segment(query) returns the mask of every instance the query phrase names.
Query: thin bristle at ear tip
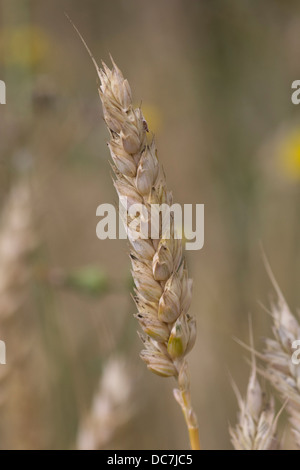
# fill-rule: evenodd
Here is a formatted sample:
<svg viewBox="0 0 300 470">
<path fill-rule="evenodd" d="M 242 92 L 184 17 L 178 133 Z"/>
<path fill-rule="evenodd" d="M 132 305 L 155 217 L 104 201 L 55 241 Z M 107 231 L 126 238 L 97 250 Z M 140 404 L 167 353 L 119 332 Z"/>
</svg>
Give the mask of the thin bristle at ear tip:
<svg viewBox="0 0 300 470">
<path fill-rule="evenodd" d="M 253 349 L 244 342 L 242 341 L 238 338 L 234 336 L 231 338 L 238 344 L 244 348 L 252 354 L 252 353 L 256 354 L 254 355 L 260 359 L 264 359 L 262 358 L 264 357 L 262 353 L 260 353 L 254 349 Z"/>
<path fill-rule="evenodd" d="M 241 408 L 241 405 L 243 401 L 242 398 L 242 396 L 235 381 L 232 376 L 230 372 L 228 372 L 230 383 L 231 385 L 235 395 L 238 402 L 239 407 Z"/>
<path fill-rule="evenodd" d="M 104 70 L 103 71 L 106 75 L 110 73 L 110 70 L 106 63 L 102 60 L 101 59 L 101 63 Z"/>
<path fill-rule="evenodd" d="M 254 345 L 253 327 L 251 314 L 248 315 L 249 329 L 249 338 L 251 350 L 252 350 L 251 355 L 251 359 L 253 374 L 253 376 L 256 376 L 256 365 Z"/>
<path fill-rule="evenodd" d="M 285 299 L 281 290 L 278 283 L 277 283 L 276 279 L 269 262 L 265 252 L 262 245 L 261 246 L 262 257 L 263 259 L 264 265 L 270 280 L 278 296 L 281 300 L 281 301 L 285 302 Z"/>
<path fill-rule="evenodd" d="M 260 307 L 270 316 L 272 317 L 272 311 L 265 306 L 261 301 L 259 301 L 257 302 Z"/>
<path fill-rule="evenodd" d="M 122 76 L 123 75 L 120 69 L 117 65 L 112 56 L 110 52 L 109 55 L 109 56 L 112 64 L 115 71 Z"/>
<path fill-rule="evenodd" d="M 99 75 L 101 71 L 101 70 L 96 61 L 90 49 L 87 44 L 82 35 L 77 27 L 66 12 L 65 11 L 65 15 L 75 30 L 81 40 L 87 51 L 95 67 L 98 74 Z"/>
<path fill-rule="evenodd" d="M 112 65 L 117 69 L 118 69 L 118 68 L 110 52 L 109 55 Z"/>
</svg>

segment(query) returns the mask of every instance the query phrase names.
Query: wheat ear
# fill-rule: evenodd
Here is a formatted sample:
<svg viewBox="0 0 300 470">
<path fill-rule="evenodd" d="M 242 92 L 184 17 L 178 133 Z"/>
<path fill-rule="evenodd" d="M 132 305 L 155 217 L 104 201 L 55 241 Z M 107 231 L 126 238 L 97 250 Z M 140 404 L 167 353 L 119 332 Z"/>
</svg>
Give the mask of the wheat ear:
<svg viewBox="0 0 300 470">
<path fill-rule="evenodd" d="M 300 448 L 300 369 L 299 365 L 293 364 L 292 358 L 294 351 L 293 346 L 293 342 L 300 339 L 300 324 L 298 319 L 292 314 L 278 285 L 265 255 L 264 256 L 264 263 L 269 276 L 277 295 L 277 302 L 273 304 L 271 310 L 273 321 L 273 332 L 274 338 L 269 338 L 265 339 L 265 349 L 261 357 L 265 362 L 266 366 L 262 372 L 263 374 L 280 394 L 283 401 L 287 403 L 286 408 L 289 414 L 290 422 L 297 446 Z"/>
<path fill-rule="evenodd" d="M 278 444 L 276 436 L 277 419 L 279 415 L 275 416 L 274 400 L 272 396 L 268 402 L 257 378 L 257 371 L 253 343 L 252 329 L 251 327 L 250 341 L 251 345 L 252 357 L 251 372 L 248 384 L 246 397 L 243 399 L 235 383 L 232 382 L 233 388 L 236 395 L 239 407 L 238 421 L 235 428 L 231 427 L 229 428 L 232 444 L 235 450 L 271 450 L 277 448 Z"/>
<path fill-rule="evenodd" d="M 187 314 L 191 301 L 192 282 L 189 278 L 182 252 L 182 242 L 175 238 L 174 233 L 164 234 L 161 222 L 158 231 L 158 239 L 142 239 L 132 227 L 132 219 L 125 217 L 131 249 L 132 274 L 135 282 L 135 300 L 138 311 L 136 316 L 145 334 L 142 338 L 145 348 L 140 355 L 152 372 L 164 377 L 174 377 L 178 380 L 179 388 L 174 391 L 175 398 L 181 406 L 189 429 L 192 448 L 199 449 L 198 430 L 196 418 L 191 406 L 188 366 L 185 357 L 194 345 L 196 334 L 195 320 Z M 125 209 L 128 210 L 134 204 L 141 205 L 144 213 L 151 226 L 151 204 L 163 204 L 172 205 L 172 194 L 167 190 L 164 172 L 158 160 L 154 140 L 149 145 L 146 135 L 148 129 L 147 124 L 140 108 L 133 109 L 130 86 L 114 62 L 111 70 L 103 63 L 103 69 L 98 70 L 100 81 L 100 94 L 106 123 L 110 132 L 111 139 L 109 143 L 110 152 L 114 163 L 113 167 L 116 178 L 114 183 L 121 202 L 126 198 Z"/>
<path fill-rule="evenodd" d="M 163 377 L 174 377 L 178 382 L 178 388 L 174 390 L 175 398 L 182 408 L 189 432 L 191 447 L 195 450 L 200 449 L 197 419 L 191 405 L 189 370 L 185 357 L 192 348 L 196 338 L 196 323 L 194 318 L 187 314 L 191 301 L 192 280 L 188 278 L 188 274 L 182 252 L 182 241 L 176 238 L 172 229 L 167 235 L 163 231 L 161 222 L 158 228 L 158 238 L 141 239 L 137 231 L 131 228 L 132 219 L 125 217 L 131 249 L 132 274 L 135 282 L 135 301 L 138 312 L 136 316 L 144 333 L 141 337 L 145 348 L 141 353 L 141 358 L 146 362 L 148 369 Z M 100 83 L 99 92 L 103 107 L 104 116 L 110 135 L 109 147 L 112 158 L 115 177 L 114 183 L 120 200 L 128 211 L 133 204 L 141 206 L 143 216 L 151 223 L 150 204 L 172 204 L 172 193 L 167 190 L 164 172 L 158 160 L 154 140 L 149 144 L 147 140 L 148 126 L 140 108 L 134 108 L 129 84 L 113 61 L 112 70 L 105 65 L 100 69 L 76 27 L 71 21 L 88 51 L 96 68 Z"/>
<path fill-rule="evenodd" d="M 11 446 L 14 441 L 18 447 L 31 448 L 34 437 L 32 432 L 28 432 L 28 421 L 35 423 L 29 406 L 32 398 L 32 389 L 30 389 L 29 362 L 31 350 L 31 338 L 26 331 L 26 325 L 31 317 L 27 317 L 22 310 L 26 304 L 29 282 L 32 276 L 31 264 L 28 258 L 37 246 L 37 238 L 33 222 L 32 203 L 28 181 L 22 179 L 14 184 L 5 202 L 1 216 L 0 225 L 0 339 L 5 341 L 7 348 L 7 365 L 0 365 L 0 404 L 5 405 L 2 410 L 1 423 L 4 432 L 3 436 Z"/>
<path fill-rule="evenodd" d="M 133 402 L 134 386 L 133 370 L 123 358 L 119 357 L 112 357 L 106 362 L 100 379 L 99 384 L 93 399 L 91 408 L 88 414 L 80 425 L 77 438 L 77 450 L 97 450 L 104 449 L 111 440 L 119 428 L 129 421 L 134 412 Z"/>
<path fill-rule="evenodd" d="M 174 233 L 163 234 L 161 223 L 158 232 L 160 236 L 156 239 L 142 239 L 132 227 L 130 218 L 125 217 L 131 249 L 132 274 L 135 282 L 135 300 L 138 311 L 136 316 L 145 334 L 142 338 L 145 348 L 140 355 L 150 370 L 163 377 L 174 377 L 178 380 L 179 388 L 174 391 L 175 398 L 181 406 L 189 429 L 192 448 L 199 449 L 197 420 L 191 406 L 190 391 L 190 383 L 187 364 L 185 357 L 194 345 L 196 334 L 195 320 L 187 314 L 191 301 L 192 282 L 189 278 L 182 252 L 182 242 L 174 237 Z M 134 109 L 132 105 L 130 86 L 114 62 L 111 70 L 103 63 L 103 70 L 98 69 L 100 81 L 100 97 L 102 102 L 105 120 L 111 135 L 109 147 L 114 164 L 113 167 L 116 178 L 114 183 L 121 202 L 126 198 L 125 209 L 128 210 L 134 204 L 141 205 L 151 226 L 151 204 L 172 204 L 172 194 L 167 190 L 164 172 L 158 160 L 154 140 L 148 145 L 146 134 L 148 128 L 140 108 Z"/>
<path fill-rule="evenodd" d="M 263 353 L 263 358 L 266 364 L 263 373 L 273 386 L 280 394 L 283 400 L 288 400 L 286 407 L 297 446 L 300 448 L 300 366 L 292 363 L 292 356 L 294 352 L 292 345 L 294 341 L 300 339 L 300 326 L 299 322 L 290 310 L 281 294 L 277 303 L 272 306 L 273 328 L 273 332 L 274 338 L 267 338 L 265 341 L 265 349 Z"/>
</svg>

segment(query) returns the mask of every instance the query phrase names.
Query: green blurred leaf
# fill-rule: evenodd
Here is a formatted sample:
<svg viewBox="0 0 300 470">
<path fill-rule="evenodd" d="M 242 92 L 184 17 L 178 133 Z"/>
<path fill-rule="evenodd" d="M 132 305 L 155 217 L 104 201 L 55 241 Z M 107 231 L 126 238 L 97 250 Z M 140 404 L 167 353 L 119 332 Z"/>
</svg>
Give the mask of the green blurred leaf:
<svg viewBox="0 0 300 470">
<path fill-rule="evenodd" d="M 86 266 L 74 271 L 68 275 L 66 282 L 68 286 L 92 295 L 99 295 L 107 292 L 109 286 L 109 282 L 107 274 L 101 269 L 97 267 L 93 266 Z"/>
</svg>

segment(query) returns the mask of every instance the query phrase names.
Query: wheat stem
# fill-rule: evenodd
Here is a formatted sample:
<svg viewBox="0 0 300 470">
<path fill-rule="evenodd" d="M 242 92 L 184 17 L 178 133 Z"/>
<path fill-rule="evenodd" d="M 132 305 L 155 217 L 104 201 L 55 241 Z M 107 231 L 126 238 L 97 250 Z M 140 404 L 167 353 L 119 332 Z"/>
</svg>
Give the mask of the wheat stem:
<svg viewBox="0 0 300 470">
<path fill-rule="evenodd" d="M 185 404 L 185 405 L 182 409 L 185 419 L 189 434 L 190 443 L 192 451 L 193 450 L 200 450 L 200 446 L 199 429 L 197 422 L 197 420 L 195 423 L 195 416 L 194 412 L 189 403 L 188 396 L 187 398 L 186 393 L 183 393 L 183 400 Z"/>
<path fill-rule="evenodd" d="M 191 427 L 187 422 L 189 433 L 189 437 L 192 451 L 193 450 L 201 450 L 200 444 L 199 433 L 199 428 L 197 427 Z"/>
</svg>

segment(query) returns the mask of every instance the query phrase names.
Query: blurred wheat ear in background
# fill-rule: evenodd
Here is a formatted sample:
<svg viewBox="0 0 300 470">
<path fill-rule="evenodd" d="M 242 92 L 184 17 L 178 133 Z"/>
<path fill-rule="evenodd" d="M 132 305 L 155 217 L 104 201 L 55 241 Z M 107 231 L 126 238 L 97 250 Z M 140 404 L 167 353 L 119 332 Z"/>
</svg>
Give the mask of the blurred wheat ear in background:
<svg viewBox="0 0 300 470">
<path fill-rule="evenodd" d="M 279 443 L 276 434 L 278 419 L 282 411 L 286 410 L 288 414 L 291 432 L 293 439 L 291 446 L 300 449 L 300 373 L 299 364 L 293 362 L 293 355 L 295 347 L 300 337 L 300 326 L 299 319 L 292 314 L 275 279 L 269 264 L 265 257 L 265 265 L 277 295 L 277 300 L 272 305 L 270 312 L 273 320 L 273 338 L 264 338 L 264 349 L 262 354 L 254 349 L 251 327 L 250 346 L 240 343 L 252 352 L 252 368 L 245 400 L 243 400 L 235 384 L 233 386 L 238 401 L 239 409 L 238 422 L 235 428 L 229 427 L 232 444 L 236 450 L 275 450 L 283 447 L 283 442 Z M 267 401 L 257 377 L 257 370 L 255 356 L 262 360 L 263 365 L 258 370 L 260 374 L 279 394 L 282 404 L 281 410 L 275 416 L 275 403 L 273 397 Z"/>
<path fill-rule="evenodd" d="M 16 448 L 32 448 L 36 442 L 35 425 L 31 429 L 31 433 L 26 430 L 28 422 L 35 423 L 35 414 L 32 410 L 32 380 L 33 374 L 31 356 L 32 358 L 32 337 L 30 329 L 33 318 L 24 315 L 29 283 L 32 275 L 29 257 L 37 246 L 37 238 L 34 227 L 30 190 L 28 180 L 22 179 L 15 183 L 7 197 L 3 210 L 0 225 L 0 295 L 1 299 L 0 312 L 0 338 L 5 341 L 8 359 L 6 365 L 0 369 L 0 383 L 1 387 L 0 401 L 1 429 L 3 433 L 2 442 L 7 440 L 9 446 Z"/>
<path fill-rule="evenodd" d="M 261 357 L 265 363 L 265 367 L 262 373 L 268 379 L 270 383 L 279 394 L 282 400 L 287 402 L 286 406 L 293 435 L 298 449 L 300 449 L 300 366 L 292 363 L 292 357 L 294 350 L 292 346 L 294 341 L 299 340 L 300 336 L 300 326 L 299 319 L 294 316 L 290 310 L 279 288 L 268 265 L 267 267 L 278 297 L 277 302 L 272 305 L 271 312 L 273 320 L 273 338 L 265 338 L 265 348 Z"/>
<path fill-rule="evenodd" d="M 141 109 L 133 107 L 130 85 L 112 59 L 112 70 L 103 63 L 103 69 L 99 68 L 77 28 L 73 25 L 87 49 L 96 68 L 100 81 L 99 92 L 103 108 L 104 116 L 110 135 L 109 149 L 113 160 L 113 167 L 115 178 L 114 184 L 121 203 L 127 212 L 135 203 L 140 206 L 142 215 L 149 221 L 150 228 L 146 240 L 140 227 L 133 229 L 131 223 L 137 215 L 129 217 L 125 215 L 124 220 L 131 248 L 130 255 L 132 266 L 132 273 L 135 284 L 135 301 L 138 312 L 136 316 L 144 333 L 141 337 L 145 349 L 141 353 L 141 357 L 146 363 L 149 370 L 163 377 L 174 377 L 179 385 L 174 391 L 174 396 L 182 409 L 189 432 L 190 443 L 193 450 L 200 450 L 198 426 L 197 419 L 191 404 L 189 370 L 185 357 L 193 347 L 196 339 L 196 320 L 188 314 L 192 295 L 192 280 L 188 278 L 188 273 L 182 250 L 182 240 L 176 238 L 172 218 L 170 232 L 165 233 L 161 219 L 158 228 L 158 238 L 151 238 L 153 231 L 151 215 L 151 204 L 166 204 L 171 207 L 173 200 L 172 193 L 167 189 L 164 171 L 158 159 L 154 139 L 149 143 L 147 138 L 148 126 Z"/>
<path fill-rule="evenodd" d="M 251 324 L 250 335 L 250 340 L 252 352 L 252 357 L 251 372 L 247 388 L 247 393 L 245 399 L 243 399 L 235 383 L 232 382 L 233 388 L 236 395 L 239 407 L 238 422 L 234 428 L 230 427 L 229 429 L 232 443 L 235 450 L 275 450 L 278 446 L 278 441 L 276 435 L 277 422 L 279 414 L 276 417 L 275 410 L 275 405 L 273 397 L 267 400 L 266 395 L 263 391 L 257 377 L 257 370 L 255 357 L 255 353 L 253 349 L 253 343 L 252 326 Z"/>
<path fill-rule="evenodd" d="M 95 393 L 90 411 L 80 426 L 78 432 L 76 449 L 81 450 L 100 450 L 105 448 L 119 429 L 129 421 L 135 411 L 134 388 L 135 388 L 134 369 L 127 363 L 123 357 L 116 356 L 109 358 L 105 364 L 99 383 L 98 388 Z"/>
</svg>

